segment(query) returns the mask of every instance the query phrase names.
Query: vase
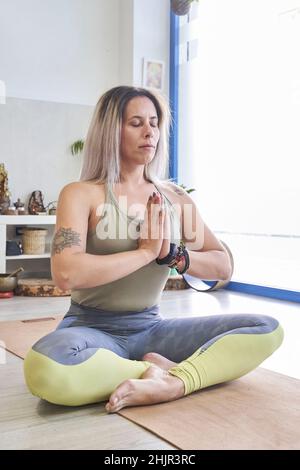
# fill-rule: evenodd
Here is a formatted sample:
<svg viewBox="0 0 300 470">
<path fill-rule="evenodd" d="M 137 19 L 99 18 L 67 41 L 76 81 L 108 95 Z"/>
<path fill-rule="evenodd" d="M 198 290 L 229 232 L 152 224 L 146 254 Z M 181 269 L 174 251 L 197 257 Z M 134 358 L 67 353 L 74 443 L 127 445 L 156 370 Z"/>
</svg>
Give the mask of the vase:
<svg viewBox="0 0 300 470">
<path fill-rule="evenodd" d="M 174 13 L 179 16 L 183 16 L 189 13 L 191 6 L 192 1 L 190 0 L 171 0 L 171 8 Z"/>
</svg>

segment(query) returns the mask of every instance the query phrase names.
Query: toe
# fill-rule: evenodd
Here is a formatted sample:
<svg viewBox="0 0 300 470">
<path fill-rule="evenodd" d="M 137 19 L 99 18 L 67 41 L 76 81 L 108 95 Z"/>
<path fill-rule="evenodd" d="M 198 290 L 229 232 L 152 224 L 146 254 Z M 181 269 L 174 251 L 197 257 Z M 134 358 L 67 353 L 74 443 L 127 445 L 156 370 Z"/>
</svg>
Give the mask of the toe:
<svg viewBox="0 0 300 470">
<path fill-rule="evenodd" d="M 142 360 L 152 362 L 151 360 L 154 358 L 155 353 L 149 352 L 150 353 L 146 353 L 142 358 Z"/>
<path fill-rule="evenodd" d="M 134 389 L 134 379 L 129 379 L 121 383 L 111 395 L 107 404 L 106 405 L 106 411 L 111 412 L 115 412 L 125 406 L 122 404 L 131 393 Z"/>
<path fill-rule="evenodd" d="M 117 411 L 117 409 L 116 411 L 117 406 L 114 406 L 109 403 L 107 403 L 105 407 L 106 411 L 109 413 L 113 413 Z"/>
</svg>

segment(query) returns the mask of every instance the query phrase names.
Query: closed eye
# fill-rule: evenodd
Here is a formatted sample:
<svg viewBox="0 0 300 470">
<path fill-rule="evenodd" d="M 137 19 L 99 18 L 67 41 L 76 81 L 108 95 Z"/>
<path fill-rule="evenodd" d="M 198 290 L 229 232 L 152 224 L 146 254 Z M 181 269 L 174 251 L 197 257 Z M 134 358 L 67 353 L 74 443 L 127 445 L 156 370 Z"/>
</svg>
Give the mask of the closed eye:
<svg viewBox="0 0 300 470">
<path fill-rule="evenodd" d="M 141 122 L 134 121 L 136 122 L 131 122 L 131 125 L 134 127 L 138 127 L 144 124 Z M 155 127 L 154 128 L 158 127 L 158 123 L 154 122 L 150 122 L 151 127 Z"/>
</svg>

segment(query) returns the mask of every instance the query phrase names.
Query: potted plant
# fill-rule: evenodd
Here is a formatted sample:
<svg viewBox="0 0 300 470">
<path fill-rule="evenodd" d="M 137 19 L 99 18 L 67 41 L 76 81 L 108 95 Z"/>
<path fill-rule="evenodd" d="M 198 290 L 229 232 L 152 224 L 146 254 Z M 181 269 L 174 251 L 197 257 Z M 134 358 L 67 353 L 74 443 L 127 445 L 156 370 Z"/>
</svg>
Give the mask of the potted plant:
<svg viewBox="0 0 300 470">
<path fill-rule="evenodd" d="M 84 145 L 84 140 L 81 139 L 76 141 L 70 147 L 72 155 L 75 155 L 81 153 L 83 149 Z"/>
<path fill-rule="evenodd" d="M 171 8 L 174 13 L 179 16 L 182 16 L 188 14 L 190 10 L 192 2 L 195 1 L 200 1 L 198 0 L 171 0 Z"/>
</svg>

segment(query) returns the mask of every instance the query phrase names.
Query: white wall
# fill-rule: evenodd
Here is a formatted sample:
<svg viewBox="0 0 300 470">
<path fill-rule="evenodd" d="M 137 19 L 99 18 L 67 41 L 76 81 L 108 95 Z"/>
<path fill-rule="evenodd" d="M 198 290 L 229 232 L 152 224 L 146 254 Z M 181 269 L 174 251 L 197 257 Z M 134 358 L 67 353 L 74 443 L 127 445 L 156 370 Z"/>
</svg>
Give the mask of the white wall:
<svg viewBox="0 0 300 470">
<path fill-rule="evenodd" d="M 120 84 L 126 85 L 143 86 L 143 72 L 144 58 L 149 59 L 156 60 L 164 62 L 165 70 L 162 93 L 168 97 L 169 95 L 169 54 L 170 42 L 169 38 L 170 34 L 170 4 L 169 0 L 136 0 L 120 0 L 120 51 L 119 70 Z"/>
<path fill-rule="evenodd" d="M 119 84 L 122 85 L 130 86 L 133 84 L 134 62 L 134 0 L 120 0 L 119 23 Z"/>
<path fill-rule="evenodd" d="M 162 93 L 169 97 L 169 57 L 170 39 L 170 4 L 169 0 L 142 0 L 134 0 L 134 68 L 133 83 L 137 86 L 142 83 L 143 75 L 143 58 L 163 61 L 165 64 L 165 74 Z"/>
<path fill-rule="evenodd" d="M 48 101 L 93 105 L 104 90 L 118 83 L 119 77 L 119 0 L 0 0 L 0 79 L 6 81 L 6 96 Z"/>
<path fill-rule="evenodd" d="M 169 0 L 108 0 L 0 0 L 0 78 L 6 85 L 6 104 L 0 104 L 0 162 L 4 162 L 9 176 L 9 186 L 13 203 L 19 196 L 26 204 L 32 191 L 39 189 L 44 193 L 45 204 L 57 199 L 61 188 L 67 183 L 79 179 L 82 156 L 71 156 L 69 148 L 71 143 L 80 138 L 85 138 L 94 107 L 100 95 L 109 88 L 121 84 L 142 86 L 143 57 L 165 61 L 165 72 L 164 91 L 168 96 L 169 46 Z"/>
<path fill-rule="evenodd" d="M 4 162 L 9 175 L 9 187 L 13 203 L 19 196 L 26 204 L 32 191 L 39 189 L 43 192 L 45 203 L 58 199 L 60 189 L 66 184 L 79 178 L 81 157 L 71 155 L 69 148 L 75 140 L 85 137 L 94 107 L 100 95 L 107 89 L 119 83 L 119 0 L 42 0 L 0 0 L 0 79 L 6 83 L 6 104 L 0 106 L 0 161 Z"/>
<path fill-rule="evenodd" d="M 14 98 L 7 98 L 6 105 L 0 105 L 0 161 L 5 163 L 9 178 L 9 187 L 11 194 L 11 201 L 15 202 L 20 197 L 26 204 L 33 190 L 41 190 L 44 195 L 45 204 L 57 199 L 60 189 L 67 183 L 78 179 L 81 165 L 81 157 L 72 155 L 69 149 L 71 143 L 84 135 L 89 123 L 93 107 L 89 106 Z"/>
</svg>

